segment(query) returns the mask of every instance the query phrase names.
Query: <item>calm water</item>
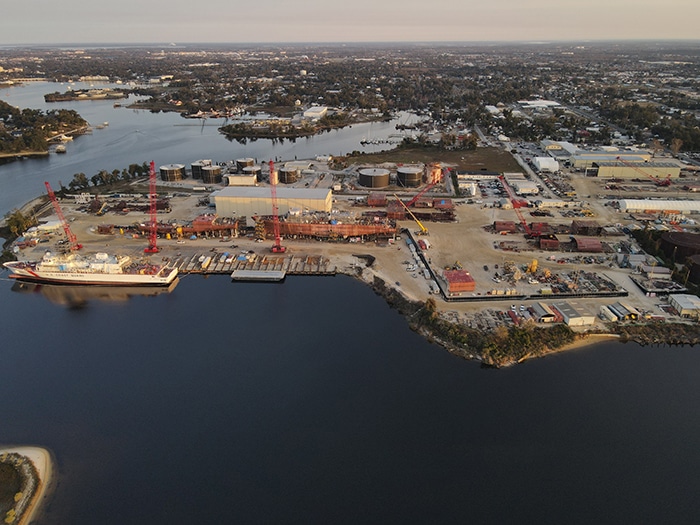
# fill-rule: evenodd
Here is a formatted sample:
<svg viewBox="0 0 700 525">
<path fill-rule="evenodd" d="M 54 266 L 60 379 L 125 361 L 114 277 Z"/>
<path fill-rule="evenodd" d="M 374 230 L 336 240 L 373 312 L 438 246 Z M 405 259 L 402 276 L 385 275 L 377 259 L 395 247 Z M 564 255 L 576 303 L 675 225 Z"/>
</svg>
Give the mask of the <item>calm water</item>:
<svg viewBox="0 0 700 525">
<path fill-rule="evenodd" d="M 185 277 L 170 294 L 115 302 L 93 301 L 79 309 L 57 305 L 38 293 L 15 293 L 3 282 L 0 312 L 6 328 L 0 394 L 5 401 L 0 440 L 51 447 L 57 458 L 61 480 L 43 523 L 101 524 L 262 523 L 692 523 L 698 518 L 700 485 L 699 351 L 688 348 L 643 348 L 632 345 L 605 345 L 539 360 L 504 371 L 487 370 L 454 357 L 419 338 L 374 292 L 348 278 L 290 278 L 280 286 L 231 283 L 227 278 Z"/>
<path fill-rule="evenodd" d="M 93 126 L 108 122 L 108 126 L 66 144 L 67 153 L 62 155 L 51 154 L 48 158 L 26 160 L 0 166 L 0 214 L 4 214 L 45 191 L 44 181 L 48 180 L 56 189 L 61 181 L 66 186 L 77 172 L 85 173 L 89 178 L 103 169 L 109 171 L 126 168 L 129 164 L 155 161 L 157 166 L 174 163 L 189 165 L 198 159 L 209 159 L 219 162 L 246 157 L 254 158 L 260 162 L 273 158 L 284 160 L 311 159 L 319 155 L 342 155 L 355 150 L 368 152 L 377 151 L 391 147 L 386 145 L 360 145 L 362 138 L 383 139 L 398 133 L 395 128 L 397 123 L 412 123 L 416 117 L 403 114 L 394 121 L 360 124 L 292 142 L 274 143 L 270 140 L 259 140 L 243 145 L 235 141 L 229 141 L 218 132 L 218 127 L 225 123 L 223 119 L 210 119 L 203 122 L 199 119 L 185 119 L 174 113 L 155 114 L 148 111 L 133 111 L 124 107 L 114 108 L 113 101 L 96 101 L 44 103 L 43 94 L 68 90 L 68 85 L 52 83 L 32 83 L 0 90 L 0 99 L 18 107 L 44 110 L 57 109 L 74 109 Z M 72 84 L 73 89 L 87 88 L 89 84 Z"/>
<path fill-rule="evenodd" d="M 700 353 L 698 349 L 609 344 L 534 361 L 504 371 L 487 370 L 454 357 L 408 330 L 405 321 L 368 288 L 346 277 L 324 278 L 295 277 L 274 285 L 232 283 L 226 278 L 184 277 L 171 293 L 110 301 L 91 299 L 78 302 L 75 289 L 18 290 L 0 273 L 0 318 L 3 324 L 0 443 L 44 445 L 55 453 L 60 481 L 41 524 L 318 523 L 696 523 L 699 512 L 700 471 Z M 170 152 L 172 142 L 203 144 L 220 140 L 214 134 L 198 143 L 192 129 L 161 123 L 170 116 L 131 113 L 104 107 L 126 118 L 119 135 L 118 118 L 96 114 L 97 122 L 110 120 L 110 127 L 74 143 L 65 157 L 0 167 L 0 196 L 7 203 L 7 179 L 56 176 L 51 164 L 100 160 L 107 153 L 90 148 L 98 140 L 127 142 L 134 147 L 114 147 L 106 167 L 121 166 L 146 152 L 128 129 L 126 115 L 151 121 L 169 135 L 148 139 Z M 220 156 L 194 151 L 186 158 L 155 157 L 159 164 Z M 172 138 L 185 129 L 190 138 Z M 30 197 L 38 192 L 20 184 Z M 69 295 L 74 306 L 61 303 Z"/>
</svg>

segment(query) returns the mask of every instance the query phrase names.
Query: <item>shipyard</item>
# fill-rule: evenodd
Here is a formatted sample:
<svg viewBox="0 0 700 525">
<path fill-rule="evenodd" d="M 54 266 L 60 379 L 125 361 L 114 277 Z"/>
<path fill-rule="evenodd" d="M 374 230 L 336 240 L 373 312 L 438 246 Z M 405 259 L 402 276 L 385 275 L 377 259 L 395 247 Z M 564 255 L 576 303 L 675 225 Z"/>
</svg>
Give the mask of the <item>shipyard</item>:
<svg viewBox="0 0 700 525">
<path fill-rule="evenodd" d="M 648 201 L 644 205 L 598 197 L 610 182 L 576 175 L 575 169 L 546 174 L 524 162 L 521 172 L 470 172 L 444 162 L 360 164 L 338 169 L 330 158 L 278 162 L 243 159 L 219 163 L 203 160 L 151 167 L 150 184 L 157 190 L 143 193 L 144 180 L 132 184 L 134 191 L 104 194 L 75 193 L 41 203 L 42 224 L 15 241 L 14 252 L 23 260 L 39 259 L 46 251 L 78 251 L 64 238 L 66 227 L 84 251 L 119 253 L 137 261 L 153 261 L 181 279 L 191 275 L 229 275 L 232 281 L 278 282 L 295 275 L 350 275 L 372 285 L 378 279 L 407 300 L 422 304 L 430 298 L 447 320 L 477 330 L 493 331 L 501 327 L 566 325 L 579 334 L 609 332 L 611 324 L 696 319 L 700 308 L 684 286 L 670 279 L 670 272 L 642 250 L 630 231 L 668 222 L 667 248 L 686 257 L 695 255 L 697 234 L 677 225 L 693 226 L 694 220 L 677 209 L 668 214 L 665 201 Z M 678 200 L 670 206 L 694 210 L 692 200 Z M 561 198 L 562 188 L 571 195 Z M 657 184 L 645 188 L 654 192 Z"/>
</svg>

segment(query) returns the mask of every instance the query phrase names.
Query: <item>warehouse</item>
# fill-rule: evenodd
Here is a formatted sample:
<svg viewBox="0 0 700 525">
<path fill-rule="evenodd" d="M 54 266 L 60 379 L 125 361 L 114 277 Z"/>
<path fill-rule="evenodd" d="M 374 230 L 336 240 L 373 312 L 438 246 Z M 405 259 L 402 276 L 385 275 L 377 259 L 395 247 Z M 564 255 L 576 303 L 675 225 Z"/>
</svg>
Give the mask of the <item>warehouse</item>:
<svg viewBox="0 0 700 525">
<path fill-rule="evenodd" d="M 270 187 L 248 187 L 230 186 L 210 194 L 210 201 L 215 203 L 217 215 L 221 217 L 234 217 L 268 215 L 272 215 L 272 203 Z M 283 187 L 277 187 L 277 202 L 279 215 L 284 215 L 291 209 L 310 211 L 330 212 L 332 208 L 332 193 L 330 189 L 299 189 Z"/>
<path fill-rule="evenodd" d="M 632 151 L 585 151 L 579 150 L 576 154 L 571 157 L 571 166 L 578 169 L 587 169 L 593 167 L 593 163 L 597 163 L 617 161 L 621 159 L 629 163 L 642 163 L 648 161 L 652 158 L 649 152 L 640 150 Z"/>
<path fill-rule="evenodd" d="M 652 213 L 656 212 L 677 213 L 691 213 L 700 211 L 700 201 L 688 200 L 662 200 L 640 199 L 620 199 L 618 203 L 620 211 L 625 212 L 648 212 Z"/>
<path fill-rule="evenodd" d="M 595 320 L 594 316 L 578 306 L 568 302 L 559 302 L 553 304 L 553 308 L 560 313 L 563 318 L 565 324 L 569 326 L 585 326 L 594 324 Z"/>
<path fill-rule="evenodd" d="M 535 195 L 539 193 L 538 185 L 535 182 L 526 180 L 521 181 L 513 181 L 511 184 L 516 194 L 521 195 Z"/>
<path fill-rule="evenodd" d="M 700 299 L 696 296 L 688 294 L 673 294 L 669 296 L 669 304 L 677 311 L 679 316 L 687 318 L 700 318 Z"/>
<path fill-rule="evenodd" d="M 546 172 L 553 173 L 558 172 L 560 168 L 558 161 L 551 157 L 535 157 L 532 161 L 536 169 L 540 172 Z"/>
<path fill-rule="evenodd" d="M 680 177 L 680 165 L 675 162 L 669 161 L 629 162 L 631 161 L 620 162 L 619 160 L 611 160 L 607 161 L 594 161 L 591 166 L 593 170 L 597 169 L 597 177 L 609 179 L 611 178 L 622 179 L 643 179 L 647 177 L 650 179 L 662 180 L 667 178 L 676 179 Z"/>
<path fill-rule="evenodd" d="M 551 323 L 555 322 L 557 317 L 550 307 L 544 303 L 538 302 L 532 305 L 532 312 L 533 316 L 537 321 L 539 323 Z"/>
</svg>

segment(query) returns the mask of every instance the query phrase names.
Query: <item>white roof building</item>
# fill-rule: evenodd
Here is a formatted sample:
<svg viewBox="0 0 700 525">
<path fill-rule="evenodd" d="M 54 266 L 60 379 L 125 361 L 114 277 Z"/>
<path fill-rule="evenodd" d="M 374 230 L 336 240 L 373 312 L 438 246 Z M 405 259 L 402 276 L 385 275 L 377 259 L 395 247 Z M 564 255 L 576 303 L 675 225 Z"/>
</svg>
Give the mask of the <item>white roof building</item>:
<svg viewBox="0 0 700 525">
<path fill-rule="evenodd" d="M 669 296 L 669 303 L 678 313 L 682 317 L 696 318 L 700 317 L 700 298 L 694 295 L 686 294 L 673 294 Z"/>
<path fill-rule="evenodd" d="M 325 116 L 328 111 L 328 107 L 324 106 L 312 106 L 303 112 L 303 117 L 307 119 L 317 120 Z"/>
<path fill-rule="evenodd" d="M 653 212 L 660 211 L 676 211 L 683 213 L 700 212 L 700 201 L 688 200 L 663 200 L 641 199 L 621 199 L 618 201 L 620 211 L 627 212 L 638 212 L 649 211 Z"/>
<path fill-rule="evenodd" d="M 551 157 L 536 157 L 533 159 L 533 163 L 537 169 L 541 172 L 556 172 L 560 170 L 559 164 L 557 160 Z"/>
</svg>

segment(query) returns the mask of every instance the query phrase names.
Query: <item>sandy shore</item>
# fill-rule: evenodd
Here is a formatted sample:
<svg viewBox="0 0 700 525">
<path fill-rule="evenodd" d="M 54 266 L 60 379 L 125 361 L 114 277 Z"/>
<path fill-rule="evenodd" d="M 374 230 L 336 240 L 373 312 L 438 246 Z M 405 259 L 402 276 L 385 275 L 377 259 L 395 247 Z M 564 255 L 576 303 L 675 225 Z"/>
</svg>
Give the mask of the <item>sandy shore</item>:
<svg viewBox="0 0 700 525">
<path fill-rule="evenodd" d="M 39 478 L 39 483 L 37 491 L 18 525 L 25 525 L 30 523 L 36 515 L 44 498 L 47 494 L 47 488 L 52 480 L 53 472 L 52 460 L 49 451 L 43 448 L 26 446 L 27 447 L 16 447 L 0 449 L 0 454 L 5 453 L 17 453 L 31 460 L 35 467 Z"/>
<path fill-rule="evenodd" d="M 588 334 L 580 338 L 573 342 L 556 349 L 553 353 L 583 348 L 607 341 L 614 341 L 619 340 L 620 336 L 616 334 L 600 333 Z"/>
</svg>

